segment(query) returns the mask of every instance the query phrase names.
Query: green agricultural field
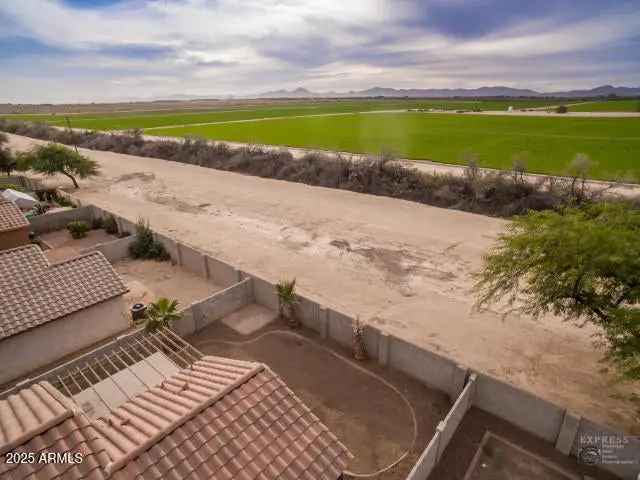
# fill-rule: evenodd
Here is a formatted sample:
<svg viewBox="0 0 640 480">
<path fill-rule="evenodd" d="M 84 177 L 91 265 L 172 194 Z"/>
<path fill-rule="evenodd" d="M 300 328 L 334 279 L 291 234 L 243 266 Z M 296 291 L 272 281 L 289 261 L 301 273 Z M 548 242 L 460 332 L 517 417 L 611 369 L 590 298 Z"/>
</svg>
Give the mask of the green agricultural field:
<svg viewBox="0 0 640 480">
<path fill-rule="evenodd" d="M 590 102 L 573 106 L 569 106 L 569 111 L 574 112 L 640 112 L 640 99 L 634 99 L 632 100 L 615 100 L 596 102 Z"/>
<path fill-rule="evenodd" d="M 153 128 L 170 126 L 279 117 L 330 114 L 390 110 L 427 109 L 466 110 L 478 109 L 483 110 L 505 110 L 510 106 L 517 108 L 529 108 L 549 105 L 555 101 L 534 99 L 529 100 L 403 100 L 386 99 L 388 100 L 376 100 L 307 102 L 289 105 L 254 107 L 239 107 L 198 112 L 188 111 L 164 112 L 129 112 L 121 114 L 68 115 L 72 127 L 100 130 L 124 130 L 138 128 Z M 42 122 L 58 126 L 66 126 L 66 120 L 64 115 L 43 114 L 39 115 L 5 115 L 0 118 L 4 118 L 28 121 Z"/>
<path fill-rule="evenodd" d="M 458 164 L 465 162 L 465 152 L 472 152 L 477 155 L 481 166 L 503 169 L 511 168 L 514 155 L 526 152 L 528 169 L 533 172 L 565 175 L 569 163 L 576 153 L 586 153 L 595 163 L 590 176 L 601 179 L 640 180 L 640 118 L 516 117 L 419 113 L 399 113 L 370 113 L 333 116 L 266 120 L 262 121 L 160 129 L 150 130 L 148 134 L 163 136 L 198 136 L 210 139 L 325 149 L 338 151 L 378 153 L 382 150 L 391 150 L 400 157 Z"/>
</svg>

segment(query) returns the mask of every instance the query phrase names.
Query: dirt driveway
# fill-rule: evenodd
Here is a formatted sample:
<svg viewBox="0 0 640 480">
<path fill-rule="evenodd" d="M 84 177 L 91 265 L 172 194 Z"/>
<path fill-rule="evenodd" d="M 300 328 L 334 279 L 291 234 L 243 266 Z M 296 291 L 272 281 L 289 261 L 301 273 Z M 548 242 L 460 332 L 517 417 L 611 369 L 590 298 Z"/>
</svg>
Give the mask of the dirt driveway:
<svg viewBox="0 0 640 480">
<path fill-rule="evenodd" d="M 92 203 L 135 221 L 140 215 L 149 218 L 152 228 L 178 237 L 242 269 L 275 281 L 287 277 L 297 277 L 301 292 L 327 305 L 360 317 L 393 334 L 455 358 L 458 362 L 508 381 L 599 422 L 623 427 L 629 432 L 640 432 L 637 406 L 624 398 L 632 392 L 631 387 L 615 384 L 606 364 L 598 363 L 603 355 L 592 345 L 592 329 L 579 329 L 552 317 L 537 321 L 493 312 L 473 313 L 470 274 L 480 266 L 482 257 L 507 222 L 498 219 L 404 201 L 254 177 L 160 160 L 104 152 L 82 151 L 100 163 L 103 175 L 92 181 L 83 181 L 77 195 L 84 203 Z M 28 148 L 37 141 L 11 135 L 10 147 Z M 55 179 L 61 185 L 69 186 L 64 179 Z"/>
</svg>

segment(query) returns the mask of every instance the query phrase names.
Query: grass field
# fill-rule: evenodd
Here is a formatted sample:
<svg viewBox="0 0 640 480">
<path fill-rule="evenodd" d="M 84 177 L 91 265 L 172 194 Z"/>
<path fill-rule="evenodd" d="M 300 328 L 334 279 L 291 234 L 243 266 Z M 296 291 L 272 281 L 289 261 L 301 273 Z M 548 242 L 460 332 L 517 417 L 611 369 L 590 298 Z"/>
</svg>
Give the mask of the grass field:
<svg viewBox="0 0 640 480">
<path fill-rule="evenodd" d="M 571 106 L 569 106 L 569 111 L 574 112 L 640 112 L 640 100 L 635 99 L 633 100 L 616 100 L 596 102 L 589 102 L 582 104 Z"/>
<path fill-rule="evenodd" d="M 534 99 L 528 100 L 390 100 L 372 100 L 300 103 L 292 105 L 278 106 L 225 108 L 221 110 L 195 112 L 191 111 L 161 112 L 131 112 L 120 114 L 110 113 L 90 115 L 68 115 L 73 127 L 101 130 L 121 130 L 137 128 L 152 128 L 165 126 L 278 117 L 387 110 L 428 109 L 433 108 L 451 110 L 469 110 L 473 109 L 490 110 L 505 110 L 510 106 L 517 108 L 527 108 L 545 106 L 558 102 L 556 101 Z M 65 116 L 45 114 L 32 115 L 5 115 L 0 117 L 19 120 L 45 122 L 52 125 L 66 126 Z"/>
<path fill-rule="evenodd" d="M 540 173 L 565 174 L 569 163 L 576 153 L 587 153 L 594 163 L 590 176 L 594 178 L 640 181 L 640 164 L 637 159 L 640 148 L 640 119 L 636 118 L 515 117 L 436 114 L 428 113 L 370 113 L 325 117 L 312 117 L 161 129 L 151 130 L 149 134 L 164 136 L 198 136 L 210 139 L 313 148 L 353 152 L 378 153 L 384 149 L 392 151 L 400 157 L 458 164 L 466 162 L 465 151 L 478 155 L 480 166 L 504 169 L 510 168 L 515 154 L 526 151 L 528 170 Z"/>
</svg>

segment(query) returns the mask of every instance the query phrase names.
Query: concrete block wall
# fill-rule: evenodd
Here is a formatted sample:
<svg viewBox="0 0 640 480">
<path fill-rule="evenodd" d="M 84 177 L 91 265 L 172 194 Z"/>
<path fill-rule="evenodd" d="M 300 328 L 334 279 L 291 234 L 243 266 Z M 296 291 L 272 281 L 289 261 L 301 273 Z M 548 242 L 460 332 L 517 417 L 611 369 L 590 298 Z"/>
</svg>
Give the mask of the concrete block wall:
<svg viewBox="0 0 640 480">
<path fill-rule="evenodd" d="M 432 387 L 445 392 L 452 398 L 456 398 L 460 392 L 460 379 L 466 377 L 466 370 L 449 359 L 400 339 L 389 335 L 389 347 L 388 361 L 390 366 Z"/>
<path fill-rule="evenodd" d="M 471 374 L 467 383 L 454 403 L 444 420 L 440 422 L 431 441 L 424 450 L 406 480 L 426 480 L 435 466 L 437 465 L 446 448 L 453 437 L 466 413 L 472 405 L 475 392 L 475 383 L 478 377 L 474 374 Z"/>
<path fill-rule="evenodd" d="M 68 223 L 74 221 L 84 221 L 90 224 L 93 218 L 93 210 L 91 206 L 84 206 L 68 210 L 38 216 L 30 218 L 29 221 L 31 225 L 29 229 L 37 234 L 43 234 L 58 230 L 65 229 Z"/>
<path fill-rule="evenodd" d="M 201 253 L 193 248 L 181 243 L 179 245 L 181 263 L 180 264 L 182 267 L 202 277 L 206 278 L 207 274 L 205 268 L 205 264 Z"/>
<path fill-rule="evenodd" d="M 234 267 L 224 262 L 206 255 L 205 259 L 208 275 L 212 282 L 221 286 L 230 286 L 240 281 L 241 277 L 240 271 Z"/>
<path fill-rule="evenodd" d="M 119 232 L 126 232 L 131 234 L 132 235 L 136 233 L 136 227 L 137 223 L 135 222 L 130 221 L 122 217 L 116 216 L 115 217 L 119 228 Z"/>
<path fill-rule="evenodd" d="M 429 476 L 437 464 L 438 458 L 438 453 L 440 441 L 440 433 L 437 429 L 430 442 L 423 452 L 407 477 L 407 480 L 426 480 Z"/>
<path fill-rule="evenodd" d="M 158 233 L 154 233 L 154 239 L 163 245 L 169 254 L 173 263 L 180 264 L 178 246 L 176 241 L 164 235 Z"/>
<path fill-rule="evenodd" d="M 277 311 L 279 307 L 278 302 L 277 294 L 275 289 L 275 285 L 254 275 L 248 274 L 245 272 L 241 273 L 242 278 L 253 278 L 253 286 L 255 301 L 257 303 L 273 310 Z"/>
<path fill-rule="evenodd" d="M 355 320 L 351 317 L 328 307 L 327 311 L 328 319 L 328 337 L 343 346 L 350 348 L 352 347 L 353 335 L 353 324 Z"/>
<path fill-rule="evenodd" d="M 114 263 L 125 258 L 129 257 L 129 248 L 136 238 L 135 234 L 127 237 L 122 238 L 111 241 L 98 244 L 92 246 L 81 250 L 81 253 L 87 253 L 93 251 L 101 251 L 110 263 Z"/>
<path fill-rule="evenodd" d="M 252 279 L 248 278 L 243 280 L 239 283 L 220 291 L 209 297 L 198 302 L 194 302 L 191 306 L 194 319 L 194 327 L 196 332 L 229 314 L 251 303 L 254 301 L 253 292 Z"/>
<path fill-rule="evenodd" d="M 443 424 L 440 448 L 438 458 L 442 455 L 442 453 L 454 435 L 463 419 L 467 411 L 471 408 L 476 389 L 477 374 L 471 374 L 469 380 L 456 400 L 442 423 Z"/>
<path fill-rule="evenodd" d="M 196 322 L 193 310 L 191 305 L 181 310 L 181 318 L 172 325 L 172 329 L 179 335 L 183 337 L 186 336 L 191 335 L 196 332 Z"/>
<path fill-rule="evenodd" d="M 564 410 L 560 407 L 518 388 L 484 374 L 478 374 L 476 385 L 476 394 L 474 398 L 474 405 L 507 421 L 545 440 L 554 444 L 557 440 L 564 417 Z"/>
<path fill-rule="evenodd" d="M 296 313 L 302 324 L 304 326 L 321 334 L 321 322 L 320 318 L 322 306 L 316 302 L 298 294 L 298 303 L 296 310 Z"/>
</svg>

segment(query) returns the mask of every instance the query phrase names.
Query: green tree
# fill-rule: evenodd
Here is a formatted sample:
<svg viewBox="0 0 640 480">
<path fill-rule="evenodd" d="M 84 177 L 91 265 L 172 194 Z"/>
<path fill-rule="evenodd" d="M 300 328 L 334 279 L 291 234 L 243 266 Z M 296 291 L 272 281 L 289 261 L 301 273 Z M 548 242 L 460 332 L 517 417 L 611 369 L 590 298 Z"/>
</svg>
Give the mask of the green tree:
<svg viewBox="0 0 640 480">
<path fill-rule="evenodd" d="M 11 171 L 16 168 L 16 160 L 14 156 L 9 148 L 4 146 L 8 141 L 8 136 L 4 132 L 0 132 L 0 170 L 4 172 L 7 176 L 11 176 Z"/>
<path fill-rule="evenodd" d="M 623 203 L 602 203 L 579 208 L 568 208 L 561 212 L 542 211 L 515 218 L 508 231 L 499 237 L 498 244 L 485 256 L 483 269 L 477 274 L 476 291 L 478 297 L 477 306 L 482 307 L 505 299 L 513 309 L 535 316 L 551 312 L 582 324 L 591 323 L 601 328 L 601 340 L 607 351 L 607 358 L 615 363 L 626 377 L 640 380 L 640 210 Z"/>
<path fill-rule="evenodd" d="M 173 322 L 179 320 L 182 316 L 178 311 L 178 300 L 170 300 L 165 297 L 160 297 L 157 301 L 150 304 L 146 311 L 146 315 L 145 330 L 148 332 L 154 332 L 159 329 L 170 327 Z"/>
<path fill-rule="evenodd" d="M 61 174 L 67 176 L 73 183 L 75 188 L 80 188 L 75 177 L 85 178 L 99 174 L 98 164 L 93 160 L 62 145 L 51 143 L 45 146 L 41 146 L 37 147 L 27 155 L 22 156 L 19 162 L 20 169 L 24 170 L 29 169 L 47 175 L 52 175 Z"/>
<path fill-rule="evenodd" d="M 10 177 L 12 170 L 16 169 L 16 160 L 12 152 L 7 148 L 0 146 L 0 170 Z"/>
</svg>

